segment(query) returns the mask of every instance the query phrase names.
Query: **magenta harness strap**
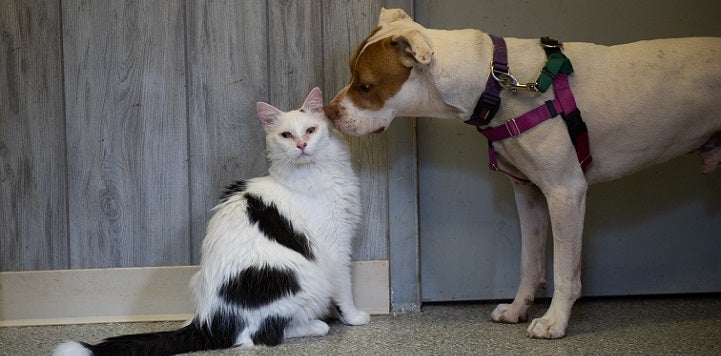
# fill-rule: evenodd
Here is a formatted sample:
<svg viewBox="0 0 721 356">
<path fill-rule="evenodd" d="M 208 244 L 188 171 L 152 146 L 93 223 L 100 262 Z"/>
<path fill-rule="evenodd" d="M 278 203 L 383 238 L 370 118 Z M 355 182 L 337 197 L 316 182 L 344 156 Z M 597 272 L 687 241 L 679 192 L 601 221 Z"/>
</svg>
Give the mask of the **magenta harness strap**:
<svg viewBox="0 0 721 356">
<path fill-rule="evenodd" d="M 493 142 L 517 136 L 543 122 L 560 114 L 567 125 L 571 139 L 576 151 L 578 160 L 582 169 L 586 170 L 592 159 L 590 153 L 588 134 L 585 123 L 583 122 L 570 88 L 568 80 L 568 74 L 557 73 L 553 81 L 555 98 L 519 117 L 506 121 L 503 125 L 485 129 L 478 129 L 489 141 L 489 168 L 494 171 L 501 172 L 514 179 L 524 182 L 530 182 L 526 179 L 516 176 L 501 169 L 498 164 Z M 494 43 L 494 63 L 499 57 L 503 64 L 507 63 L 505 42 L 501 47 L 496 45 L 499 41 L 504 42 L 502 38 L 491 36 Z M 465 122 L 479 127 L 476 120 L 469 120 Z M 492 114 L 483 118 L 490 122 Z M 480 99 L 478 106 L 483 105 Z M 490 81 L 493 74 L 489 74 Z M 487 83 L 487 92 L 489 87 Z"/>
</svg>

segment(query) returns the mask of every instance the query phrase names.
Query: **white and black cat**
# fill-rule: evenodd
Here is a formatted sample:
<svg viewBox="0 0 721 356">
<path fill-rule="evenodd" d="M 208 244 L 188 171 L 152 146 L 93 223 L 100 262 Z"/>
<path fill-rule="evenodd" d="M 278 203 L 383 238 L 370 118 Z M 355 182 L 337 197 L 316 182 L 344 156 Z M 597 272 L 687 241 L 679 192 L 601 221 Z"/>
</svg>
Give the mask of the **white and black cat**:
<svg viewBox="0 0 721 356">
<path fill-rule="evenodd" d="M 200 269 L 190 282 L 193 291 L 196 316 L 189 325 L 174 331 L 114 337 L 95 345 L 70 341 L 59 345 L 53 355 L 165 355 L 236 346 L 277 345 L 286 338 L 325 335 L 330 328 L 322 319 L 336 306 L 342 323 L 353 325 L 367 324 L 370 319 L 368 313 L 356 309 L 351 295 L 350 264 L 351 241 L 360 220 L 359 181 L 352 169 L 348 147 L 327 120 L 322 109 L 322 97 L 320 89 L 314 87 L 299 110 L 283 112 L 266 103 L 257 103 L 257 110 L 266 133 L 267 156 L 270 164 L 268 176 L 237 182 L 226 189 L 209 222 L 203 243 Z"/>
</svg>

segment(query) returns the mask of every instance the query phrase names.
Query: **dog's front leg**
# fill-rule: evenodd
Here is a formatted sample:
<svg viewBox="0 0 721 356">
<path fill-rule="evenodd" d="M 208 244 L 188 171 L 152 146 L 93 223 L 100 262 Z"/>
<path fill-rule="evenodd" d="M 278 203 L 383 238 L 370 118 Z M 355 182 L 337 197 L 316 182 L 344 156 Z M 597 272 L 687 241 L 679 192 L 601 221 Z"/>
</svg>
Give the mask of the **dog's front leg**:
<svg viewBox="0 0 721 356">
<path fill-rule="evenodd" d="M 533 301 L 538 287 L 545 287 L 546 283 L 545 276 L 545 241 L 547 237 L 549 218 L 548 209 L 545 197 L 537 186 L 514 181 L 515 198 L 520 222 L 522 241 L 521 266 L 521 281 L 514 300 L 511 304 L 499 304 L 492 313 L 491 318 L 497 322 L 514 323 L 526 321 L 528 308 Z"/>
<path fill-rule="evenodd" d="M 534 338 L 560 338 L 565 336 L 572 306 L 581 293 L 581 253 L 583 222 L 584 222 L 587 184 L 581 172 L 581 176 L 551 187 L 541 188 L 545 193 L 550 215 L 553 238 L 554 255 L 553 259 L 554 277 L 554 292 L 550 307 L 543 317 L 534 319 L 528 329 L 528 336 Z"/>
</svg>

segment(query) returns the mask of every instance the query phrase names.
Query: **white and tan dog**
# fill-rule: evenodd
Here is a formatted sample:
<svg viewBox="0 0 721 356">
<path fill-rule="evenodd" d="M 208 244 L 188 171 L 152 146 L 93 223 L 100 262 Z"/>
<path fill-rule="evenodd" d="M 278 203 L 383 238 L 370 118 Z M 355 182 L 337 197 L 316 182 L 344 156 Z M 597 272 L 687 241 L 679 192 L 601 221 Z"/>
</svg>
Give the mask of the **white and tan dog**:
<svg viewBox="0 0 721 356">
<path fill-rule="evenodd" d="M 611 180 L 686 153 L 700 152 L 703 160 L 702 173 L 709 173 L 721 163 L 721 61 L 721 38 L 685 38 L 655 40 L 612 46 L 583 43 L 566 43 L 562 51 L 572 61 L 575 71 L 570 77 L 570 84 L 588 130 L 593 161 L 586 173 L 581 170 L 564 121 L 559 118 L 550 119 L 516 137 L 494 142 L 501 167 L 512 174 L 530 180 L 529 184 L 512 179 L 521 226 L 522 242 L 521 282 L 513 303 L 499 305 L 491 314 L 494 321 L 513 323 L 524 321 L 538 287 L 545 285 L 544 248 L 550 220 L 553 236 L 555 289 L 550 307 L 543 317 L 533 320 L 528 329 L 528 336 L 536 338 L 559 338 L 565 335 L 572 306 L 581 293 L 581 248 L 587 185 Z M 380 14 L 379 25 L 360 45 L 350 61 L 351 79 L 326 108 L 326 113 L 341 131 L 350 135 L 362 135 L 384 131 L 395 116 L 414 116 L 468 119 L 485 86 L 494 49 L 488 34 L 474 30 L 451 31 L 426 29 L 401 10 L 384 10 Z M 535 80 L 547 59 L 538 39 L 506 38 L 510 70 L 517 79 Z M 487 127 L 499 126 L 553 98 L 553 90 L 544 94 L 503 90 L 500 110 Z"/>
</svg>

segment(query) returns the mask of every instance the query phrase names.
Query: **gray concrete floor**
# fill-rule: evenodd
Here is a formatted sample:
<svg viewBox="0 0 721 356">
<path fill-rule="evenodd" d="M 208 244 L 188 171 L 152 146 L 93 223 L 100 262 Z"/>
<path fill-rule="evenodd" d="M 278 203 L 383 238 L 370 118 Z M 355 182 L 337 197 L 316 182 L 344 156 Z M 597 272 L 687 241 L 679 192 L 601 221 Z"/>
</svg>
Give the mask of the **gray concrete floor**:
<svg viewBox="0 0 721 356">
<path fill-rule="evenodd" d="M 721 295 L 581 299 L 575 306 L 567 336 L 559 340 L 534 340 L 526 338 L 525 331 L 528 323 L 514 325 L 492 323 L 488 318 L 496 303 L 484 303 L 425 305 L 421 312 L 392 316 L 373 316 L 370 325 L 351 327 L 332 322 L 330 333 L 324 337 L 295 339 L 273 348 L 235 349 L 197 353 L 192 355 L 391 355 L 615 355 L 721 355 Z M 0 328 L 0 355 L 48 355 L 58 342 L 69 339 L 96 342 L 103 338 L 123 334 L 167 330 L 181 326 L 176 322 L 138 323 Z M 530 311 L 532 317 L 540 316 L 549 305 L 546 299 L 534 305 Z"/>
</svg>

